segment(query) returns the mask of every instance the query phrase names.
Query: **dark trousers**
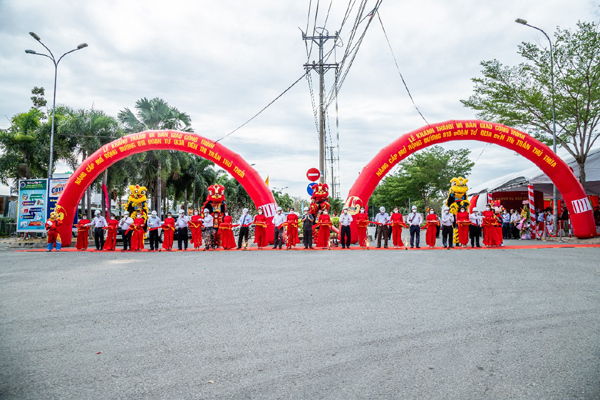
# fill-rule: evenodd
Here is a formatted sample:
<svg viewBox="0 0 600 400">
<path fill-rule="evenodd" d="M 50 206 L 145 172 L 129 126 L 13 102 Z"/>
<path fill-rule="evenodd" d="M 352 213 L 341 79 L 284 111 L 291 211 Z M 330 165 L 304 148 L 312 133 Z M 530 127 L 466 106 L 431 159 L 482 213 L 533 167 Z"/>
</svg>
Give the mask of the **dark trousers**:
<svg viewBox="0 0 600 400">
<path fill-rule="evenodd" d="M 414 246 L 415 238 L 416 236 L 416 246 L 419 247 L 420 245 L 420 226 L 411 225 L 410 228 L 410 246 L 412 247 Z"/>
<path fill-rule="evenodd" d="M 278 246 L 281 250 L 282 247 L 283 239 L 283 229 L 281 229 L 275 228 L 274 235 L 274 247 L 272 248 L 277 248 Z"/>
<path fill-rule="evenodd" d="M 155 230 L 151 230 L 149 233 L 149 237 L 150 249 L 153 250 L 158 250 L 159 248 L 159 236 L 158 231 L 156 228 Z"/>
<path fill-rule="evenodd" d="M 248 242 L 249 236 L 249 227 L 241 227 L 239 232 L 238 243 L 238 249 L 241 248 L 244 241 L 245 239 L 245 242 Z"/>
<path fill-rule="evenodd" d="M 515 239 L 519 239 L 520 233 L 516 223 L 512 224 L 511 223 L 511 228 L 512 238 Z"/>
<path fill-rule="evenodd" d="M 442 235 L 443 247 L 453 247 L 453 227 L 451 226 L 444 226 L 446 225 L 442 226 Z"/>
<path fill-rule="evenodd" d="M 131 241 L 132 231 L 130 230 L 126 233 L 124 232 L 122 236 L 123 236 L 123 250 L 126 250 L 131 247 Z"/>
<path fill-rule="evenodd" d="M 481 230 L 483 229 L 479 226 L 471 225 L 469 227 L 469 232 L 471 240 L 471 245 L 472 247 L 476 245 L 478 247 L 480 247 L 480 241 L 479 239 L 481 235 Z"/>
<path fill-rule="evenodd" d="M 94 231 L 95 245 L 97 250 L 102 250 L 102 249 L 104 245 L 104 232 L 103 228 L 95 228 Z"/>
<path fill-rule="evenodd" d="M 502 226 L 503 238 L 505 239 L 509 239 L 511 238 L 511 234 L 510 223 L 503 223 Z"/>
<path fill-rule="evenodd" d="M 187 250 L 188 244 L 188 229 L 189 228 L 186 227 L 182 228 L 178 228 L 178 249 L 180 250 L 184 249 Z M 184 247 L 182 247 L 182 246 L 182 241 L 184 245 Z"/>
<path fill-rule="evenodd" d="M 378 225 L 377 240 L 377 248 L 381 248 L 381 242 L 382 236 L 384 239 L 384 247 L 387 248 L 388 246 L 389 235 L 388 232 L 389 227 L 386 225 L 380 225 L 379 227 Z"/>
<path fill-rule="evenodd" d="M 307 248 L 312 248 L 313 244 L 313 236 L 312 227 L 311 225 L 310 229 L 304 229 L 303 232 L 303 243 L 306 249 Z"/>
<path fill-rule="evenodd" d="M 351 231 L 350 226 L 341 226 L 341 240 L 342 248 L 347 247 L 349 248 L 351 241 Z"/>
</svg>

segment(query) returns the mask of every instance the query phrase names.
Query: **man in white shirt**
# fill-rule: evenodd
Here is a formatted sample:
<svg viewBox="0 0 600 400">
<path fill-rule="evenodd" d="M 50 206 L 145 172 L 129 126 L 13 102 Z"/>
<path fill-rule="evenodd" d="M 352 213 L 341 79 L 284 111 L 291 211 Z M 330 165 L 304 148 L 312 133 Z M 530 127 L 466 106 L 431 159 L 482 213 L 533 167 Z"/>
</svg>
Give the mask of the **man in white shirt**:
<svg viewBox="0 0 600 400">
<path fill-rule="evenodd" d="M 248 242 L 249 236 L 249 226 L 252 222 L 252 217 L 248 214 L 248 210 L 249 209 L 245 208 L 242 210 L 242 214 L 238 222 L 240 229 L 238 239 L 238 243 L 237 250 L 241 249 L 243 242 Z"/>
<path fill-rule="evenodd" d="M 205 249 L 202 251 L 206 251 L 212 248 L 213 249 L 215 248 L 214 237 L 214 218 L 210 213 L 209 209 L 205 208 L 203 215 L 204 215 L 203 222 L 203 240 L 205 244 Z"/>
<path fill-rule="evenodd" d="M 159 251 L 159 233 L 158 228 L 162 227 L 162 221 L 158 216 L 156 211 L 152 211 L 151 216 L 148 218 L 147 223 L 149 234 L 150 251 Z"/>
<path fill-rule="evenodd" d="M 481 235 L 481 229 L 483 218 L 478 212 L 477 207 L 473 207 L 471 215 L 470 213 L 469 218 L 471 225 L 469 226 L 469 230 L 471 241 L 471 247 L 473 248 L 475 244 L 479 249 L 480 245 L 479 239 Z"/>
<path fill-rule="evenodd" d="M 188 242 L 188 228 L 189 218 L 184 215 L 184 210 L 180 210 L 178 219 L 176 221 L 175 226 L 177 231 L 178 237 L 178 251 L 187 250 Z M 184 246 L 185 247 L 181 246 L 183 241 Z"/>
<path fill-rule="evenodd" d="M 342 249 L 350 247 L 351 239 L 351 230 L 350 225 L 353 219 L 351 215 L 348 212 L 348 208 L 344 206 L 342 213 L 339 218 L 340 226 L 341 239 Z"/>
<path fill-rule="evenodd" d="M 380 211 L 375 217 L 375 221 L 378 225 L 377 230 L 377 248 L 381 248 L 381 238 L 384 237 L 384 248 L 388 248 L 388 243 L 389 237 L 388 232 L 389 226 L 387 225 L 390 221 L 390 216 L 385 211 L 385 207 L 380 207 Z"/>
<path fill-rule="evenodd" d="M 420 248 L 419 243 L 420 245 L 420 226 L 423 222 L 423 218 L 422 214 L 417 212 L 417 207 L 412 205 L 412 213 L 407 216 L 407 221 L 409 225 L 410 235 L 410 247 L 414 249 L 415 235 L 416 237 L 416 248 Z"/>
<path fill-rule="evenodd" d="M 504 209 L 502 215 L 502 225 L 503 239 L 509 239 L 511 238 L 510 225 L 511 216 L 506 209 Z"/>
<path fill-rule="evenodd" d="M 442 228 L 442 235 L 443 247 L 448 249 L 453 248 L 453 233 L 454 215 L 449 212 L 449 207 L 445 206 L 442 209 L 442 213 L 440 221 Z"/>
<path fill-rule="evenodd" d="M 132 232 L 129 228 L 134 223 L 133 219 L 129 216 L 129 212 L 125 211 L 122 218 L 119 222 L 119 226 L 123 231 L 122 235 L 123 241 L 123 251 L 127 251 L 131 244 L 131 240 Z"/>
<path fill-rule="evenodd" d="M 91 223 L 94 228 L 94 234 L 96 250 L 102 250 L 104 245 L 104 229 L 107 225 L 106 219 L 102 216 L 99 210 L 95 210 L 95 216 Z"/>
<path fill-rule="evenodd" d="M 519 231 L 517 227 L 520 221 L 520 216 L 519 214 L 516 210 L 512 209 L 511 212 L 510 227 L 511 225 L 511 237 L 514 239 L 519 239 Z"/>
<path fill-rule="evenodd" d="M 286 222 L 286 217 L 283 215 L 281 206 L 276 208 L 276 214 L 273 218 L 274 230 L 274 245 L 273 249 L 277 248 L 282 249 L 283 237 L 283 233 L 284 229 L 281 225 Z"/>
</svg>

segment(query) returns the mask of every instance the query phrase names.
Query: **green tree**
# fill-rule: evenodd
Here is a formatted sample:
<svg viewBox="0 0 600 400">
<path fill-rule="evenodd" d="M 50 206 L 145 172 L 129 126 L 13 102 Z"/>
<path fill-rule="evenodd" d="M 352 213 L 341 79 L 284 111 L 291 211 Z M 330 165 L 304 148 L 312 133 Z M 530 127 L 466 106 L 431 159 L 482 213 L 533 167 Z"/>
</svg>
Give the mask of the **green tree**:
<svg viewBox="0 0 600 400">
<path fill-rule="evenodd" d="M 135 107 L 136 113 L 132 112 L 128 107 L 119 112 L 118 118 L 126 132 L 140 132 L 146 130 L 164 130 L 168 129 L 192 132 L 190 116 L 186 113 L 180 111 L 163 100 L 159 98 L 150 99 L 142 98 L 136 102 Z M 145 177 L 155 176 L 151 179 L 152 183 L 148 189 L 152 187 L 156 200 L 156 207 L 154 207 L 160 215 L 161 213 L 162 182 L 165 176 L 171 174 L 167 160 L 172 158 L 172 152 L 160 151 L 152 151 L 144 157 Z M 166 171 L 162 171 L 166 166 Z"/>
<path fill-rule="evenodd" d="M 415 204 L 421 207 L 425 207 L 439 204 L 439 200 L 445 197 L 450 186 L 450 180 L 454 177 L 460 176 L 465 177 L 469 175 L 474 164 L 469 158 L 470 150 L 466 149 L 452 150 L 445 150 L 440 146 L 432 146 L 409 157 L 400 164 L 398 170 L 385 178 L 375 190 L 369 202 L 370 208 L 384 206 L 388 210 L 401 205 L 405 210 L 409 208 L 409 204 Z"/>
<path fill-rule="evenodd" d="M 598 127 L 600 120 L 600 37 L 599 26 L 594 23 L 578 22 L 576 31 L 558 29 L 554 34 L 554 64 L 557 143 L 571 154 L 578 164 L 580 181 L 585 186 L 586 177 L 585 164 L 588 154 L 594 145 L 600 134 Z M 518 53 L 527 61 L 516 66 L 504 66 L 497 60 L 485 61 L 481 62 L 483 77 L 473 78 L 475 93 L 467 100 L 460 100 L 464 105 L 478 111 L 478 117 L 527 130 L 540 140 L 548 144 L 552 141 L 553 130 L 552 115 L 550 50 L 531 43 L 524 42 L 519 47 Z"/>
</svg>

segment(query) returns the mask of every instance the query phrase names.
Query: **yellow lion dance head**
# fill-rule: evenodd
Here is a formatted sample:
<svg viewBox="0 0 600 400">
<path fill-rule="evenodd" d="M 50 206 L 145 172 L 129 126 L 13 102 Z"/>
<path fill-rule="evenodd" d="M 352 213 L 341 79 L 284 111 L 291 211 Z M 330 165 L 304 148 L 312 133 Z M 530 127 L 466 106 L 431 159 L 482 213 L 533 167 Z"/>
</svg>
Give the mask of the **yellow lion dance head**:
<svg viewBox="0 0 600 400">
<path fill-rule="evenodd" d="M 130 193 L 129 200 L 133 200 L 137 202 L 144 201 L 148 200 L 147 199 L 146 197 L 147 189 L 146 187 L 137 185 L 130 185 L 129 187 Z"/>
<path fill-rule="evenodd" d="M 451 179 L 451 186 L 449 190 L 449 192 L 455 196 L 457 198 L 461 198 L 466 195 L 468 191 L 468 187 L 467 185 L 468 179 L 466 179 L 462 177 L 459 177 Z"/>
</svg>

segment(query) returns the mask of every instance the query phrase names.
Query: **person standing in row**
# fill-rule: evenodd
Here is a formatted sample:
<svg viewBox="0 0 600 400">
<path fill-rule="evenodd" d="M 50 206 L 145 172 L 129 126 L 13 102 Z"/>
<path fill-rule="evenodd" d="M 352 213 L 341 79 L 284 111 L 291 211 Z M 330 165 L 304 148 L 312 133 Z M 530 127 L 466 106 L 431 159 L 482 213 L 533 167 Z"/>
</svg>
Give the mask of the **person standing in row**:
<svg viewBox="0 0 600 400">
<path fill-rule="evenodd" d="M 110 217 L 107 221 L 107 227 L 103 228 L 107 231 L 107 236 L 102 250 L 110 251 L 114 251 L 116 247 L 116 240 L 117 230 L 119 222 L 116 218 L 115 214 L 111 212 Z"/>
<path fill-rule="evenodd" d="M 348 207 L 344 207 L 341 214 L 339 218 L 341 238 L 342 249 L 346 248 L 349 249 L 351 242 L 351 230 L 350 225 L 353 220 L 352 216 L 348 214 Z"/>
<path fill-rule="evenodd" d="M 202 244 L 202 220 L 198 209 L 194 209 L 193 214 L 189 222 L 189 226 L 191 230 L 192 238 L 192 242 L 194 246 L 195 251 L 199 250 Z"/>
<path fill-rule="evenodd" d="M 286 221 L 286 217 L 283 215 L 281 207 L 277 207 L 276 214 L 273 218 L 274 230 L 274 245 L 273 249 L 277 249 L 277 247 L 282 250 L 283 236 L 283 225 Z"/>
<path fill-rule="evenodd" d="M 368 216 L 365 211 L 365 207 L 361 207 L 360 212 L 356 215 L 357 223 L 358 238 L 360 247 L 368 250 L 367 235 L 367 228 L 370 223 Z"/>
<path fill-rule="evenodd" d="M 326 208 L 318 218 L 317 223 L 319 228 L 318 232 L 317 245 L 319 247 L 330 250 L 330 235 L 332 223 L 329 214 Z"/>
<path fill-rule="evenodd" d="M 494 211 L 491 208 L 491 204 L 486 204 L 486 210 L 482 213 L 483 217 L 483 244 L 486 246 L 493 246 L 495 243 L 495 230 L 498 223 L 496 219 Z"/>
<path fill-rule="evenodd" d="M 235 248 L 235 240 L 232 229 L 233 227 L 232 218 L 229 214 L 229 211 L 225 211 L 224 216 L 222 221 L 219 225 L 219 232 L 221 240 L 221 245 L 225 251 L 233 248 Z"/>
<path fill-rule="evenodd" d="M 423 218 L 422 214 L 417 212 L 417 207 L 413 205 L 412 208 L 412 213 L 408 216 L 407 220 L 409 224 L 410 228 L 410 247 L 413 248 L 415 243 L 415 236 L 416 238 L 416 248 L 420 248 L 420 226 L 423 222 Z"/>
<path fill-rule="evenodd" d="M 511 216 L 505 208 L 502 213 L 502 225 L 503 239 L 510 239 L 511 235 L 510 228 L 510 224 Z"/>
<path fill-rule="evenodd" d="M 203 239 L 205 247 L 203 251 L 207 251 L 215 248 L 214 235 L 214 217 L 210 214 L 209 209 L 205 208 L 204 210 L 203 225 Z"/>
<path fill-rule="evenodd" d="M 77 236 L 76 249 L 80 251 L 86 251 L 88 247 L 88 241 L 89 233 L 92 224 L 90 220 L 85 216 L 78 221 L 77 227 Z"/>
<path fill-rule="evenodd" d="M 94 229 L 94 234 L 96 250 L 102 250 L 104 243 L 104 229 L 107 225 L 106 219 L 102 216 L 99 210 L 95 210 L 95 216 L 91 223 Z"/>
<path fill-rule="evenodd" d="M 176 222 L 176 227 L 178 234 L 178 251 L 187 250 L 188 242 L 188 227 L 189 221 L 188 217 L 184 215 L 184 210 L 179 210 L 179 216 Z M 184 246 L 181 246 L 183 242 Z"/>
<path fill-rule="evenodd" d="M 294 207 L 290 207 L 289 212 L 286 219 L 286 236 L 287 234 L 286 247 L 288 249 L 293 248 L 299 243 L 298 232 L 298 217 L 294 211 Z"/>
<path fill-rule="evenodd" d="M 132 230 L 131 226 L 134 222 L 132 218 L 129 216 L 129 212 L 125 211 L 122 218 L 119 222 L 119 228 L 123 231 L 122 235 L 123 239 L 123 247 L 122 251 L 127 251 L 131 246 L 131 242 Z"/>
<path fill-rule="evenodd" d="M 308 207 L 304 207 L 304 213 L 301 221 L 303 225 L 303 242 L 305 249 L 312 249 L 313 243 L 313 234 L 314 216 L 308 212 Z"/>
<path fill-rule="evenodd" d="M 260 207 L 257 214 L 254 218 L 253 223 L 255 226 L 255 238 L 253 242 L 257 244 L 258 250 L 268 246 L 268 242 L 266 236 L 267 221 L 262 209 Z"/>
<path fill-rule="evenodd" d="M 151 215 L 148 219 L 147 224 L 149 235 L 150 251 L 159 251 L 159 234 L 158 230 L 162 225 L 162 221 L 158 216 L 156 211 L 152 211 Z"/>
<path fill-rule="evenodd" d="M 167 212 L 167 217 L 164 221 L 161 227 L 163 231 L 163 238 L 162 249 L 167 251 L 171 251 L 173 246 L 175 226 L 175 220 L 172 216 L 171 212 Z"/>
<path fill-rule="evenodd" d="M 469 232 L 471 241 L 471 245 L 472 249 L 476 244 L 476 247 L 480 248 L 480 238 L 481 234 L 482 218 L 476 207 L 474 207 L 469 217 L 471 223 L 469 227 Z"/>
<path fill-rule="evenodd" d="M 442 239 L 443 247 L 448 249 L 453 248 L 453 233 L 454 215 L 449 212 L 449 207 L 445 206 L 442 209 L 441 223 L 442 229 Z"/>
<path fill-rule="evenodd" d="M 133 231 L 131 238 L 131 251 L 140 251 L 144 249 L 144 235 L 145 233 L 144 228 L 146 221 L 142 216 L 141 211 L 137 213 L 137 216 L 133 223 L 130 227 Z"/>
<path fill-rule="evenodd" d="M 511 228 L 511 238 L 514 239 L 519 239 L 520 234 L 519 233 L 519 229 L 517 228 L 517 224 L 518 226 L 520 222 L 520 215 L 517 210 L 513 209 L 511 212 L 510 226 Z"/>
<path fill-rule="evenodd" d="M 249 210 L 247 208 L 243 208 L 241 217 L 238 222 L 240 227 L 237 246 L 238 251 L 245 244 L 246 249 L 249 239 L 249 227 L 252 223 L 252 217 L 248 213 Z"/>
<path fill-rule="evenodd" d="M 392 230 L 392 239 L 394 248 L 399 248 L 404 246 L 401 236 L 402 236 L 402 227 L 407 225 L 404 222 L 402 214 L 399 211 L 398 207 L 395 207 L 393 212 L 390 217 L 390 221 Z"/>
<path fill-rule="evenodd" d="M 382 236 L 384 239 L 384 248 L 388 248 L 388 237 L 389 239 L 388 230 L 388 225 L 390 221 L 390 217 L 385 211 L 385 207 L 380 207 L 380 211 L 375 218 L 375 222 L 378 226 L 377 233 L 377 248 L 381 248 L 381 242 Z"/>
<path fill-rule="evenodd" d="M 438 228 L 440 223 L 436 214 L 433 208 L 429 208 L 429 213 L 426 218 L 427 225 L 426 236 L 426 243 L 430 248 L 434 248 L 435 246 Z"/>
<path fill-rule="evenodd" d="M 459 242 L 460 246 L 466 246 L 469 241 L 469 234 L 470 218 L 464 206 L 460 206 L 459 210 L 457 214 L 457 225 Z"/>
</svg>

